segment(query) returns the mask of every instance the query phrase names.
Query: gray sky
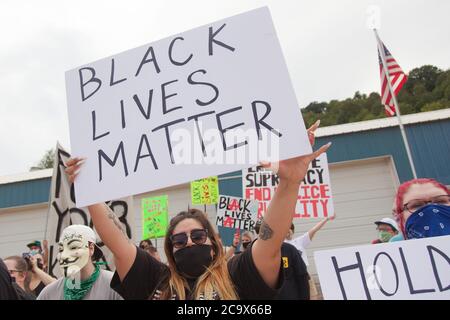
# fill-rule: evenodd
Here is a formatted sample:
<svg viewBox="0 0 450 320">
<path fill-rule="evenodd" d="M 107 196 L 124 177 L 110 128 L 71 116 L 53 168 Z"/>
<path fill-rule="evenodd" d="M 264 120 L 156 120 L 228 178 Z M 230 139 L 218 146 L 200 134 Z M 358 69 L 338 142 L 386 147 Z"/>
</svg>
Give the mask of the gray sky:
<svg viewBox="0 0 450 320">
<path fill-rule="evenodd" d="M 57 140 L 70 150 L 64 78 L 64 72 L 77 66 L 151 42 L 217 20 L 266 5 L 270 8 L 301 108 L 313 101 L 325 101 L 350 97 L 358 90 L 365 93 L 379 90 L 379 80 L 376 49 L 373 33 L 367 26 L 368 21 L 379 20 L 381 38 L 405 71 L 426 64 L 432 64 L 444 69 L 450 66 L 450 21 L 448 17 L 450 2 L 445 0 L 410 1 L 322 0 L 318 1 L 290 0 L 259 1 L 255 0 L 189 0 L 113 1 L 79 0 L 75 1 L 39 0 L 1 0 L 0 6 L 0 148 L 2 156 L 0 176 L 24 172 L 37 163 L 45 151 L 55 146 Z"/>
</svg>

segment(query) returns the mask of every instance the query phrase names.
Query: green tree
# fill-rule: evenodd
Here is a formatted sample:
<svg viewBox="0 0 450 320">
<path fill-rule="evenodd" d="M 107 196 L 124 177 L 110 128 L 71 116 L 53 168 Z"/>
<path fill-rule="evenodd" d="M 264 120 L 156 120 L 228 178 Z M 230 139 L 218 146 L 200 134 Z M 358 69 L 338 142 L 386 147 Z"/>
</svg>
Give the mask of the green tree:
<svg viewBox="0 0 450 320">
<path fill-rule="evenodd" d="M 420 112 L 436 110 L 446 108 L 450 108 L 450 70 L 444 71 L 432 65 L 425 65 L 414 69 L 409 73 L 407 82 L 399 93 L 397 98 L 400 108 L 402 115 Z M 329 102 L 312 102 L 302 109 L 302 113 L 307 126 L 311 126 L 317 119 L 321 119 L 321 127 L 332 125 L 382 118 L 386 117 L 384 107 L 381 103 L 381 99 L 379 93 L 373 92 L 367 95 L 357 91 L 352 98 L 348 98 L 344 100 L 332 100 Z"/>
<path fill-rule="evenodd" d="M 314 113 L 319 114 L 326 112 L 327 104 L 326 102 L 319 103 L 315 101 L 313 102 L 311 102 L 305 109 L 305 111 L 309 111 Z"/>
<path fill-rule="evenodd" d="M 40 170 L 42 169 L 53 168 L 55 154 L 55 150 L 53 149 L 49 149 L 51 150 L 47 150 L 41 159 L 36 166 L 30 168 L 30 171 Z"/>
<path fill-rule="evenodd" d="M 421 108 L 422 113 L 423 112 L 428 111 L 432 111 L 441 109 L 445 108 L 445 106 L 442 102 L 438 101 L 436 101 L 434 102 L 429 103 L 425 105 Z"/>
<path fill-rule="evenodd" d="M 442 70 L 434 66 L 430 65 L 424 65 L 424 66 L 411 70 L 408 76 L 411 85 L 414 86 L 418 82 L 423 84 L 427 91 L 431 91 L 435 88 L 437 79 L 442 72 Z"/>
</svg>

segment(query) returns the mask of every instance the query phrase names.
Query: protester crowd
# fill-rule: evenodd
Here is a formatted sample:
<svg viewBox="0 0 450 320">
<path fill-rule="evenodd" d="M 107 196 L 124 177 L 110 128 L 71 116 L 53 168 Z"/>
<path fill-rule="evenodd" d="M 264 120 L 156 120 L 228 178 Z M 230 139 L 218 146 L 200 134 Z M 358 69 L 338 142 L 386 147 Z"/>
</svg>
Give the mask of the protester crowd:
<svg viewBox="0 0 450 320">
<path fill-rule="evenodd" d="M 210 222 L 204 212 L 194 209 L 181 212 L 171 219 L 164 242 L 165 264 L 161 259 L 157 249 L 149 239 L 142 240 L 138 246 L 132 243 L 121 228 L 117 218 L 104 203 L 88 206 L 94 226 L 102 241 L 114 255 L 115 272 L 103 270 L 99 262 L 102 255 L 101 249 L 96 246 L 96 235 L 92 229 L 83 225 L 71 225 L 63 230 L 59 243 L 59 264 L 64 275 L 58 279 L 48 274 L 48 247 L 38 241 L 28 244 L 28 252 L 22 255 L 0 258 L 0 299 L 76 300 L 165 299 L 213 299 L 217 300 L 236 299 L 288 299 L 305 300 L 318 298 L 317 290 L 307 270 L 308 264 L 306 250 L 317 233 L 331 218 L 326 218 L 302 235 L 292 238 L 295 231 L 293 219 L 298 189 L 310 162 L 328 149 L 327 144 L 311 154 L 279 162 L 278 173 L 280 183 L 265 215 L 255 228 L 256 234 L 250 232 L 236 233 L 231 247 L 225 248 L 215 228 Z M 378 235 L 373 244 L 422 238 L 450 235 L 450 192 L 446 186 L 432 179 L 414 179 L 401 184 L 395 196 L 393 215 L 374 222 Z M 81 159 L 73 158 L 68 163 L 67 173 L 72 182 L 79 172 Z M 310 140 L 313 145 L 314 130 L 309 130 Z"/>
</svg>

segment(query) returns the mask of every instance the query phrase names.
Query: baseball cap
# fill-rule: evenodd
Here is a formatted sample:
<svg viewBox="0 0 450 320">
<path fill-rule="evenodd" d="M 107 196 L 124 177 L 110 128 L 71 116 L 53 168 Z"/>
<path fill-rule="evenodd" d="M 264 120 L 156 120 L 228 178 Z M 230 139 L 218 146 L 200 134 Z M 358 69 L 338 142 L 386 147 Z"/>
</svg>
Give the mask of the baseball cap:
<svg viewBox="0 0 450 320">
<path fill-rule="evenodd" d="M 36 240 L 32 242 L 27 244 L 27 247 L 31 249 L 31 247 L 35 246 L 41 248 L 42 248 L 41 243 L 40 241 Z"/>
<path fill-rule="evenodd" d="M 382 224 L 386 224 L 391 226 L 391 227 L 397 231 L 399 231 L 398 225 L 397 225 L 396 221 L 395 221 L 391 218 L 384 218 L 380 220 L 373 222 L 377 225 Z"/>
</svg>

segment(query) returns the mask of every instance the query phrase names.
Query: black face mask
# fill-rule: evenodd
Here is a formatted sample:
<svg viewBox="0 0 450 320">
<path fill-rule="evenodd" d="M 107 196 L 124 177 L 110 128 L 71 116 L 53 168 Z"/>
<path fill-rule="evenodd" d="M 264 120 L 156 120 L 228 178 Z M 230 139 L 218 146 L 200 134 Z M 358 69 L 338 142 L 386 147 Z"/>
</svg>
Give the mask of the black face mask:
<svg viewBox="0 0 450 320">
<path fill-rule="evenodd" d="M 204 273 L 207 267 L 209 267 L 212 261 L 211 250 L 211 245 L 194 245 L 177 250 L 174 254 L 174 258 L 178 271 L 184 276 L 188 278 L 197 278 Z"/>
<path fill-rule="evenodd" d="M 247 249 L 247 248 L 251 242 L 250 241 L 248 242 L 242 242 L 242 246 L 244 250 Z"/>
</svg>

